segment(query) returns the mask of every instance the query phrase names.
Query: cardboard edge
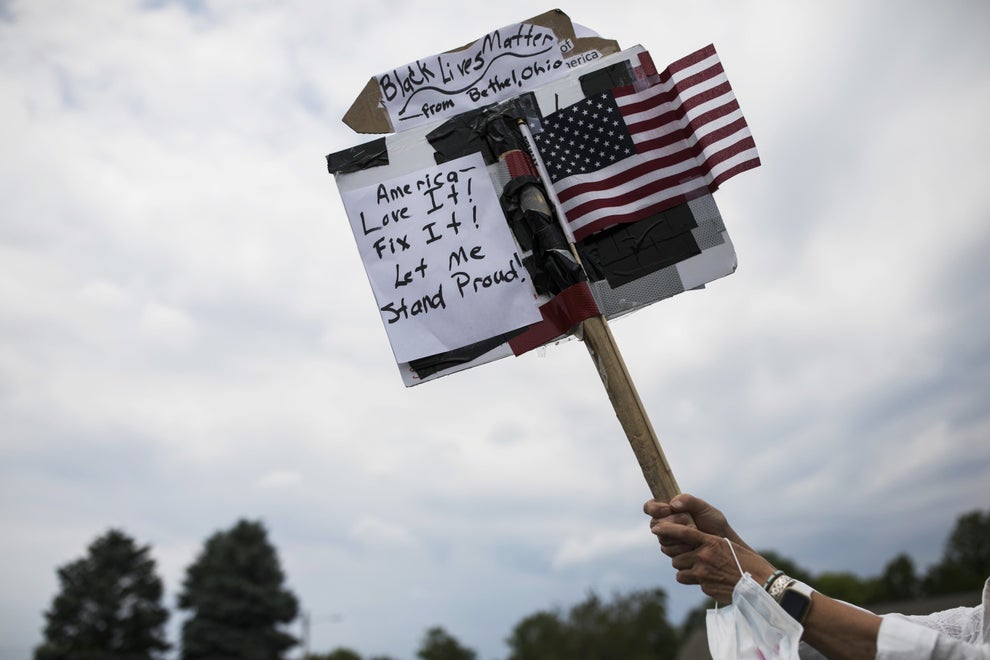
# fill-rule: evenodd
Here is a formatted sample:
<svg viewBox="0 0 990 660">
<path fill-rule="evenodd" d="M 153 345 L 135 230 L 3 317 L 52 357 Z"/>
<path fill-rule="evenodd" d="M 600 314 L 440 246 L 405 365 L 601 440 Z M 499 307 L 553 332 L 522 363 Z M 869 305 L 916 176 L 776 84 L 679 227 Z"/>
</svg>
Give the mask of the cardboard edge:
<svg viewBox="0 0 990 660">
<path fill-rule="evenodd" d="M 342 118 L 344 123 L 358 133 L 390 133 L 394 132 L 390 119 L 382 104 L 381 94 L 377 79 L 373 76 L 369 80 L 354 102 Z"/>
</svg>

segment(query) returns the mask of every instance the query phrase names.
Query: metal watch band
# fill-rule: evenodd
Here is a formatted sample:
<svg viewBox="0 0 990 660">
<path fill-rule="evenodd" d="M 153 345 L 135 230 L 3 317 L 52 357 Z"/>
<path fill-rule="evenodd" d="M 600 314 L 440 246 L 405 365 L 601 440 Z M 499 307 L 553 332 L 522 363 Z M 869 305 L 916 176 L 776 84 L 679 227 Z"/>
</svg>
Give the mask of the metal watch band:
<svg viewBox="0 0 990 660">
<path fill-rule="evenodd" d="M 794 580 L 786 575 L 781 575 L 776 578 L 770 586 L 769 593 L 779 603 L 780 598 L 785 590 Z"/>
</svg>

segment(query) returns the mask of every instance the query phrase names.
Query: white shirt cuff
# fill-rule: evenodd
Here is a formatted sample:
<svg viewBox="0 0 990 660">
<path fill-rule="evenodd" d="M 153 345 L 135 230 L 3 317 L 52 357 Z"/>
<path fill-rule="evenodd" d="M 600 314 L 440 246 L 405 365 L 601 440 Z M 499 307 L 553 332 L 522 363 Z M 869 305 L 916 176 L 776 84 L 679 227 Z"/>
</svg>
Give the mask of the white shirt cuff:
<svg viewBox="0 0 990 660">
<path fill-rule="evenodd" d="M 938 636 L 937 632 L 926 627 L 913 623 L 906 619 L 897 615 L 883 616 L 877 639 L 877 660 L 915 660 L 925 658 L 930 658 L 935 647 Z"/>
</svg>

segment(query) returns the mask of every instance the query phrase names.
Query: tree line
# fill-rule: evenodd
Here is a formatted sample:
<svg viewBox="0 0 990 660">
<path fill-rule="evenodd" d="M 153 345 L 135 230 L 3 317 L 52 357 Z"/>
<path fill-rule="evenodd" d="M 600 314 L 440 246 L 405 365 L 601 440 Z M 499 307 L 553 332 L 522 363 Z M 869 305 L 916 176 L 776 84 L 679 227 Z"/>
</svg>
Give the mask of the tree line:
<svg viewBox="0 0 990 660">
<path fill-rule="evenodd" d="M 299 641 L 286 629 L 299 615 L 299 601 L 287 587 L 277 552 L 260 521 L 239 520 L 232 528 L 212 534 L 186 571 L 177 600 L 178 609 L 189 613 L 182 625 L 178 647 L 180 660 L 282 660 Z M 164 591 L 149 545 L 142 546 L 120 529 L 111 529 L 91 542 L 85 556 L 56 569 L 59 589 L 46 613 L 42 641 L 34 651 L 34 660 L 158 660 L 173 648 L 164 630 L 171 613 L 162 601 Z M 593 592 L 572 607 L 538 610 L 519 621 L 507 636 L 508 660 L 669 660 L 675 657 L 682 641 L 696 626 L 703 626 L 710 600 L 693 609 L 678 627 L 668 621 L 667 595 L 662 588 L 644 588 L 603 599 Z M 975 510 L 959 516 L 944 545 L 941 560 L 922 573 L 904 552 L 887 562 L 879 575 L 863 578 L 848 572 L 812 573 L 772 551 L 761 553 L 779 568 L 831 596 L 867 607 L 873 604 L 979 589 L 990 574 L 990 511 Z M 438 625 L 424 632 L 415 656 L 421 660 L 477 660 L 477 653 Z M 328 653 L 307 655 L 305 660 L 365 660 L 357 651 L 342 646 Z M 395 660 L 384 656 L 372 656 L 366 660 Z"/>
</svg>

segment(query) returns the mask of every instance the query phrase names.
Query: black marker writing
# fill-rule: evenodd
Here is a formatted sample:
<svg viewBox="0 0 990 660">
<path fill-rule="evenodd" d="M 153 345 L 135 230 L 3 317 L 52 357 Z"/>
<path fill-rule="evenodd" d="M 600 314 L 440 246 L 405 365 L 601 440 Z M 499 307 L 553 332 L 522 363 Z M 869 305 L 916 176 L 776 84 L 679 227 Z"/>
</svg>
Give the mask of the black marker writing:
<svg viewBox="0 0 990 660">
<path fill-rule="evenodd" d="M 518 254 L 514 254 L 507 267 L 497 269 L 492 272 L 479 275 L 473 275 L 463 271 L 452 272 L 450 276 L 455 282 L 459 295 L 463 298 L 469 293 L 477 294 L 483 290 L 515 281 L 520 278 L 520 271 L 516 267 L 521 264 Z"/>
<path fill-rule="evenodd" d="M 379 309 L 389 316 L 384 317 L 388 324 L 393 324 L 400 320 L 428 313 L 433 310 L 446 309 L 447 305 L 444 296 L 442 283 L 435 294 L 429 294 L 417 299 L 408 306 L 404 297 L 400 298 L 398 304 L 392 301 Z"/>
</svg>

